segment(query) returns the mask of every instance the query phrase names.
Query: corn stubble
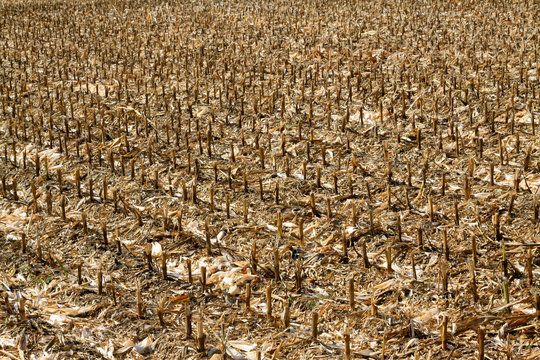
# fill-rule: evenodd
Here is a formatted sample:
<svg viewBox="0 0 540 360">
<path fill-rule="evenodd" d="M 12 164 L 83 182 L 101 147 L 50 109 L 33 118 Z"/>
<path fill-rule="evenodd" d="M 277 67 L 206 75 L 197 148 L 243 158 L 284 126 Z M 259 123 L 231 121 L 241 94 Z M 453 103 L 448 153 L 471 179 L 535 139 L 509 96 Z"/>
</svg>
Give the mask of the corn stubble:
<svg viewBox="0 0 540 360">
<path fill-rule="evenodd" d="M 223 358 L 426 358 L 537 358 L 540 296 L 538 287 L 540 162 L 537 129 L 540 118 L 540 70 L 537 32 L 539 5 L 536 1 L 307 1 L 74 1 L 8 0 L 0 4 L 0 240 L 2 244 L 2 357 L 39 358 L 46 351 L 62 357 L 95 358 L 98 352 L 120 356 L 147 355 L 193 359 L 218 354 Z"/>
</svg>

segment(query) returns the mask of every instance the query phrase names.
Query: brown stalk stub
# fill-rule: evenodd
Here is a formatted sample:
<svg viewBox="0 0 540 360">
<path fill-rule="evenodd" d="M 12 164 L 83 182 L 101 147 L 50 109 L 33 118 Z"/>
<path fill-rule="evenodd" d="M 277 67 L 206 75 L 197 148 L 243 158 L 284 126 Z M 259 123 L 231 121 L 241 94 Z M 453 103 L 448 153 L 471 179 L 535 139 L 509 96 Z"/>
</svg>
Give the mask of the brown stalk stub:
<svg viewBox="0 0 540 360">
<path fill-rule="evenodd" d="M 266 314 L 267 320 L 271 322 L 273 320 L 272 311 L 272 289 L 271 285 L 268 285 L 266 288 Z"/>
<path fill-rule="evenodd" d="M 206 334 L 204 333 L 202 315 L 201 315 L 199 320 L 197 324 L 197 339 L 196 337 L 197 350 L 202 353 L 206 352 Z"/>
<path fill-rule="evenodd" d="M 314 310 L 312 313 L 311 334 L 312 339 L 317 340 L 318 334 L 318 326 L 319 316 L 318 312 Z"/>
</svg>

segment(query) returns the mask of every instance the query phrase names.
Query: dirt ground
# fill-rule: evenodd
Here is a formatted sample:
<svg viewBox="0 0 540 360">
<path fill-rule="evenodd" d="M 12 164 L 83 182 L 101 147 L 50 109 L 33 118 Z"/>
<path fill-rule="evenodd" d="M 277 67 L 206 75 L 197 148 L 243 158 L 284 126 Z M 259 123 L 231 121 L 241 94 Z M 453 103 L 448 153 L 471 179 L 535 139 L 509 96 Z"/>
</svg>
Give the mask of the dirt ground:
<svg viewBox="0 0 540 360">
<path fill-rule="evenodd" d="M 539 3 L 533 0 L 369 1 L 240 1 L 3 0 L 0 7 L 0 356 L 4 359 L 499 359 L 540 359 L 540 244 L 538 191 L 540 187 L 539 127 L 540 123 Z"/>
</svg>

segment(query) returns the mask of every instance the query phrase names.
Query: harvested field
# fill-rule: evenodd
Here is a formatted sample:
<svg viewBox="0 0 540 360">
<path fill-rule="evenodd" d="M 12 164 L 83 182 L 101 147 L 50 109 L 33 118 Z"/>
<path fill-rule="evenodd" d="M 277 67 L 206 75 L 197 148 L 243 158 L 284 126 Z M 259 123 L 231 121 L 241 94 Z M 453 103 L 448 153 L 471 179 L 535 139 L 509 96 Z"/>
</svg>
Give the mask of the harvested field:
<svg viewBox="0 0 540 360">
<path fill-rule="evenodd" d="M 535 0 L 331 1 L 240 1 L 1 0 L 0 9 L 0 358 L 10 359 L 458 359 L 540 359 L 540 227 L 539 223 L 540 133 L 540 4 Z"/>
</svg>

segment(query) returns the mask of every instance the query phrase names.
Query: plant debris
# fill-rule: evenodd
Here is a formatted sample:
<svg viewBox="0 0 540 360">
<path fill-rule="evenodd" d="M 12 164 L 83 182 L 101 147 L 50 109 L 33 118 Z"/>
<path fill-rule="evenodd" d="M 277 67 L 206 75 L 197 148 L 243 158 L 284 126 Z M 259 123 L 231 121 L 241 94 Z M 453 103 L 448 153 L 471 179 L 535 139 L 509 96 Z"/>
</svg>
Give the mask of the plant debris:
<svg viewBox="0 0 540 360">
<path fill-rule="evenodd" d="M 536 359 L 540 357 L 540 242 L 539 213 L 540 165 L 538 136 L 540 119 L 539 2 L 531 1 L 255 1 L 5 0 L 0 6 L 0 245 L 0 357 L 14 359 L 132 358 L 227 359 L 488 359 L 503 358 Z"/>
</svg>

